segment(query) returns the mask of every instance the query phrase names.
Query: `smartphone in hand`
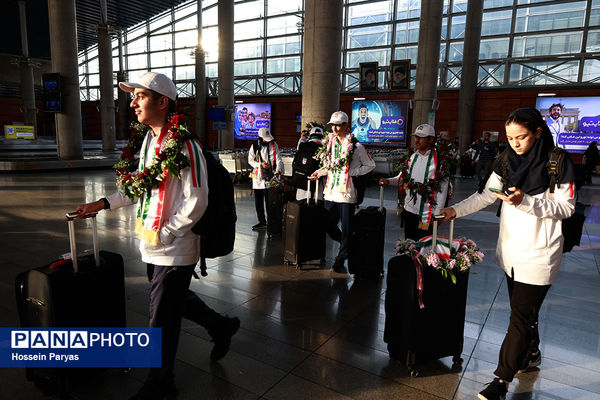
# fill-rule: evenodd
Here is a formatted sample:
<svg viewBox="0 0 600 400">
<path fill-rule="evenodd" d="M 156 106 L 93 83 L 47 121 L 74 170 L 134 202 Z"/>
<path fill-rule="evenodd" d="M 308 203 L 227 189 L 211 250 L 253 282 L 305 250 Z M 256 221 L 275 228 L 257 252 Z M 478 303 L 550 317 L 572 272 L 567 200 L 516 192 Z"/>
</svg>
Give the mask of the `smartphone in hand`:
<svg viewBox="0 0 600 400">
<path fill-rule="evenodd" d="M 507 190 L 503 190 L 491 187 L 487 188 L 493 193 L 502 194 L 506 196 L 509 196 L 513 193 L 511 193 Z"/>
</svg>

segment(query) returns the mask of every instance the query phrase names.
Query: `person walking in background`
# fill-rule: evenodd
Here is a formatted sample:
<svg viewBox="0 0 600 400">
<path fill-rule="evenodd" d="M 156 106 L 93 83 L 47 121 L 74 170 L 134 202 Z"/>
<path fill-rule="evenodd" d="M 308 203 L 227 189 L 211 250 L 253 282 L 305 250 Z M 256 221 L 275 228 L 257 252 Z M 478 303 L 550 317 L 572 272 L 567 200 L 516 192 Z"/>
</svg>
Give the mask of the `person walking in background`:
<svg viewBox="0 0 600 400">
<path fill-rule="evenodd" d="M 562 220 L 571 216 L 575 209 L 575 192 L 574 188 L 575 168 L 569 157 L 564 157 L 563 165 L 559 167 L 560 174 L 557 179 L 555 188 L 551 188 L 547 165 L 550 153 L 555 147 L 552 136 L 539 111 L 532 108 L 521 108 L 512 112 L 505 123 L 506 136 L 510 146 L 507 150 L 505 163 L 497 163 L 484 188 L 457 204 L 441 210 L 447 220 L 468 215 L 489 206 L 498 199 L 502 200 L 499 235 L 496 250 L 496 262 L 505 272 L 511 309 L 509 326 L 500 350 L 498 364 L 494 373 L 497 377 L 478 395 L 481 400 L 505 400 L 509 384 L 516 374 L 540 365 L 542 360 L 539 345 L 538 316 L 545 296 L 558 275 L 563 249 Z M 502 191 L 508 190 L 505 195 L 492 192 L 489 188 Z"/>
<path fill-rule="evenodd" d="M 475 158 L 478 160 L 476 164 L 476 170 L 475 172 L 478 178 L 479 184 L 482 182 L 493 162 L 496 157 L 498 150 L 496 143 L 490 140 L 490 135 L 487 131 L 484 135 L 483 140 L 479 145 Z"/>
<path fill-rule="evenodd" d="M 206 209 L 208 202 L 207 170 L 200 143 L 179 123 L 178 116 L 168 119 L 169 114 L 175 111 L 176 88 L 172 80 L 163 74 L 147 72 L 134 82 L 119 82 L 120 89 L 134 94 L 131 104 L 140 123 L 149 127 L 141 145 L 139 166 L 126 177 L 120 191 L 94 202 L 80 205 L 76 208 L 80 219 L 104 209 L 112 210 L 138 203 L 138 218 L 135 231 L 139 234 L 142 260 L 147 263 L 147 275 L 151 282 L 149 311 L 150 327 L 162 328 L 162 367 L 152 368 L 144 384 L 130 400 L 158 400 L 175 398 L 177 391 L 174 382 L 174 366 L 181 326 L 182 316 L 205 327 L 215 343 L 211 355 L 213 362 L 221 359 L 228 351 L 231 338 L 239 329 L 240 320 L 216 313 L 188 288 L 196 264 L 200 258 L 200 237 L 191 231 Z M 178 142 L 180 147 L 179 157 L 184 156 L 190 163 L 181 169 L 175 160 L 167 172 L 161 168 L 156 168 L 168 155 L 164 148 Z M 139 192 L 134 191 L 138 184 L 145 187 Z"/>
<path fill-rule="evenodd" d="M 592 184 L 592 175 L 595 171 L 596 165 L 598 165 L 600 158 L 598 151 L 597 141 L 592 141 L 584 153 L 585 161 L 585 184 Z"/>
<path fill-rule="evenodd" d="M 258 140 L 252 144 L 248 154 L 248 162 L 253 169 L 252 175 L 252 183 L 255 199 L 255 207 L 258 219 L 258 223 L 253 226 L 251 230 L 265 230 L 267 227 L 267 221 L 265 211 L 265 207 L 267 207 L 267 183 L 273 177 L 274 173 L 283 173 L 283 163 L 278 146 L 273 137 L 267 128 L 260 128 L 258 132 Z"/>
<path fill-rule="evenodd" d="M 354 177 L 367 174 L 375 168 L 375 163 L 371 158 L 362 144 L 355 139 L 350 133 L 350 128 L 347 114 L 342 111 L 336 111 L 332 115 L 328 123 L 332 128 L 333 133 L 327 138 L 319 155 L 322 167 L 313 173 L 311 179 L 315 180 L 323 176 L 328 176 L 324 191 L 325 207 L 329 215 L 327 232 L 333 240 L 340 242 L 340 248 L 332 267 L 333 272 L 346 273 L 345 261 L 349 255 L 350 236 L 352 231 L 351 225 L 355 210 L 357 198 L 357 192 L 353 181 Z M 341 219 L 341 231 L 337 225 Z"/>
<path fill-rule="evenodd" d="M 447 196 L 449 181 L 447 177 L 440 177 L 438 171 L 439 156 L 433 146 L 435 139 L 435 131 L 432 125 L 426 124 L 420 124 L 413 134 L 415 141 L 415 151 L 401 168 L 400 173 L 395 177 L 386 179 L 382 178 L 379 183 L 383 185 L 391 185 L 402 186 L 406 192 L 402 214 L 402 220 L 405 232 L 405 238 L 417 240 L 432 233 L 432 217 L 438 214 L 445 204 Z M 421 195 L 420 187 L 427 187 L 427 195 Z M 439 190 L 432 189 L 438 186 Z M 434 205 L 431 199 L 435 201 Z"/>
</svg>

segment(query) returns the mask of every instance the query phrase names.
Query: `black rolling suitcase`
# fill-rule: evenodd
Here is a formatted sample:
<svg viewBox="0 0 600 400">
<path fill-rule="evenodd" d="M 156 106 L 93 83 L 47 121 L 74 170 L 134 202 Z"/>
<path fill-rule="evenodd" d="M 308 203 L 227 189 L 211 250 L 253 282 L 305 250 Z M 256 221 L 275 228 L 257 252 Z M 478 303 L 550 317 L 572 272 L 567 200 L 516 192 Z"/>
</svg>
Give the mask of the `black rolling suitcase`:
<svg viewBox="0 0 600 400">
<path fill-rule="evenodd" d="M 444 279 L 439 271 L 429 266 L 422 266 L 422 297 L 423 309 L 419 303 L 418 276 L 416 267 L 409 255 L 395 256 L 389 261 L 387 275 L 387 287 L 385 299 L 385 311 L 386 315 L 384 333 L 384 338 L 391 358 L 399 361 L 408 367 L 411 376 L 418 376 L 416 365 L 452 355 L 454 366 L 460 366 L 463 361 L 461 357 L 464 339 L 464 326 L 469 272 L 457 274 L 456 285 L 449 279 Z M 434 238 L 437 230 L 434 226 Z"/>
<path fill-rule="evenodd" d="M 356 213 L 352 222 L 352 230 L 348 263 L 349 273 L 354 275 L 355 278 L 360 278 L 377 280 L 384 274 L 384 259 L 383 255 L 385 240 L 385 230 L 386 210 L 383 206 L 383 197 L 384 187 L 380 185 L 380 207 L 369 206 Z"/>
<path fill-rule="evenodd" d="M 288 264 L 296 265 L 300 270 L 307 261 L 319 260 L 321 265 L 324 260 L 326 252 L 326 227 L 327 213 L 322 204 L 317 203 L 318 191 L 318 179 L 314 197 L 314 202 L 311 202 L 310 179 L 308 183 L 306 202 L 300 200 L 287 203 L 285 219 L 284 242 L 284 262 Z"/>
<path fill-rule="evenodd" d="M 278 235 L 282 233 L 283 225 L 283 216 L 284 194 L 282 189 L 273 187 L 267 189 L 267 232 L 268 236 Z"/>
<path fill-rule="evenodd" d="M 126 327 L 125 308 L 124 267 L 122 255 L 111 252 L 98 250 L 96 218 L 92 216 L 94 253 L 70 260 L 61 260 L 21 273 L 16 277 L 15 288 L 17 306 L 21 327 Z M 64 389 L 67 370 L 59 369 L 38 369 L 28 368 L 26 371 L 28 380 L 32 380 L 43 390 L 62 392 Z M 77 254 L 74 231 L 74 214 L 67 214 L 72 256 Z M 56 389 L 46 386 L 57 385 Z"/>
</svg>

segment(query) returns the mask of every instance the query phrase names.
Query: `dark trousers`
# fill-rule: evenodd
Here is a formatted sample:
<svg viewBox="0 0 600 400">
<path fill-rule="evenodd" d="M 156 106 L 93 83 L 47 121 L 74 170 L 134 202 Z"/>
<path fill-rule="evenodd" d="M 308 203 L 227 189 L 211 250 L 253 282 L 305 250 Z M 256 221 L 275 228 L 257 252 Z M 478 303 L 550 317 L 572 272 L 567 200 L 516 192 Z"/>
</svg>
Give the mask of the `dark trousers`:
<svg viewBox="0 0 600 400">
<path fill-rule="evenodd" d="M 208 329 L 209 334 L 215 331 L 217 325 L 224 317 L 212 310 L 193 292 L 188 288 L 195 265 L 181 266 L 162 266 L 147 264 L 147 273 L 151 283 L 150 302 L 149 306 L 150 316 L 150 327 L 162 328 L 162 368 L 152 368 L 150 376 L 160 380 L 173 378 L 174 365 L 181 327 L 181 321 L 182 317 L 189 319 Z"/>
<path fill-rule="evenodd" d="M 483 179 L 484 179 L 494 160 L 485 160 L 481 161 L 481 160 L 477 162 L 476 167 L 476 175 L 480 184 Z"/>
<path fill-rule="evenodd" d="M 595 165 L 590 165 L 586 164 L 585 169 L 585 183 L 590 184 L 592 183 L 592 174 L 595 170 Z"/>
<path fill-rule="evenodd" d="M 494 374 L 504 380 L 510 382 L 518 371 L 526 366 L 529 355 L 537 351 L 540 343 L 538 328 L 538 314 L 544 299 L 551 285 L 533 285 L 514 281 L 510 276 L 506 275 L 511 310 L 509 326 L 500 350 L 498 366 Z"/>
<path fill-rule="evenodd" d="M 350 240 L 352 229 L 352 219 L 354 215 L 356 205 L 353 203 L 340 203 L 328 201 L 324 201 L 324 208 L 328 211 L 327 232 L 332 239 L 340 242 L 340 248 L 337 258 L 347 259 L 349 254 Z M 341 232 L 337 225 L 341 219 Z"/>
<path fill-rule="evenodd" d="M 426 236 L 431 235 L 433 231 L 433 223 L 430 223 L 428 229 L 424 230 L 419 228 L 420 217 L 416 214 L 403 210 L 401 215 L 402 221 L 404 227 L 405 235 L 405 239 L 411 239 L 417 241 L 422 238 Z"/>
<path fill-rule="evenodd" d="M 259 223 L 266 224 L 267 222 L 265 214 L 265 208 L 268 207 L 267 198 L 267 189 L 254 189 L 255 207 Z"/>
</svg>

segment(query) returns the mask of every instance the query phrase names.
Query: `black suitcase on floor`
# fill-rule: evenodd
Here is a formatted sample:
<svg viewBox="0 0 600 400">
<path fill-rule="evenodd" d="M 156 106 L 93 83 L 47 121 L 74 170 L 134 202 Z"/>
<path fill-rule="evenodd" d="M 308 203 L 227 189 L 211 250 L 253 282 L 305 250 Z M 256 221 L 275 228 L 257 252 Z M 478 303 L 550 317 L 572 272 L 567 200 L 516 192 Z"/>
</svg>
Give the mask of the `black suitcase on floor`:
<svg viewBox="0 0 600 400">
<path fill-rule="evenodd" d="M 284 196 L 283 189 L 272 187 L 267 189 L 267 232 L 268 236 L 278 235 L 282 233 L 283 221 L 283 214 Z"/>
<path fill-rule="evenodd" d="M 98 249 L 96 219 L 92 218 L 93 228 L 94 254 L 86 255 L 73 261 L 69 260 L 59 261 L 18 274 L 15 281 L 15 293 L 21 327 L 126 327 L 124 277 L 124 267 L 122 255 Z M 74 371 L 66 369 L 26 368 L 27 379 L 32 381 L 47 394 L 59 392 L 65 394 L 67 374 Z M 77 253 L 74 237 L 74 215 L 69 214 L 67 218 L 69 222 L 69 232 L 72 256 Z"/>
<path fill-rule="evenodd" d="M 457 274 L 456 285 L 449 279 L 444 279 L 438 270 L 427 266 L 423 266 L 423 285 L 422 300 L 425 307 L 420 309 L 416 267 L 409 255 L 395 256 L 389 261 L 387 273 L 387 288 L 385 298 L 385 311 L 386 315 L 384 333 L 384 338 L 391 358 L 399 361 L 407 366 L 412 377 L 418 375 L 416 364 L 423 363 L 452 355 L 454 366 L 459 366 L 462 362 L 461 354 L 463 349 L 465 313 L 469 272 Z"/>
<path fill-rule="evenodd" d="M 385 240 L 385 230 L 386 210 L 383 206 L 383 186 L 380 186 L 380 207 L 369 206 L 360 210 L 354 217 L 352 223 L 352 230 L 348 263 L 349 273 L 354 275 L 355 278 L 360 278 L 377 280 L 383 275 L 384 269 L 384 259 L 383 255 Z"/>
<path fill-rule="evenodd" d="M 311 202 L 310 179 L 307 189 L 307 201 L 300 200 L 287 203 L 286 210 L 284 232 L 284 262 L 288 264 L 296 265 L 300 270 L 307 261 L 319 260 L 319 265 L 323 263 L 326 252 L 326 229 L 327 213 L 322 204 L 317 202 L 318 190 L 318 180 L 316 187 L 314 201 Z"/>
</svg>

